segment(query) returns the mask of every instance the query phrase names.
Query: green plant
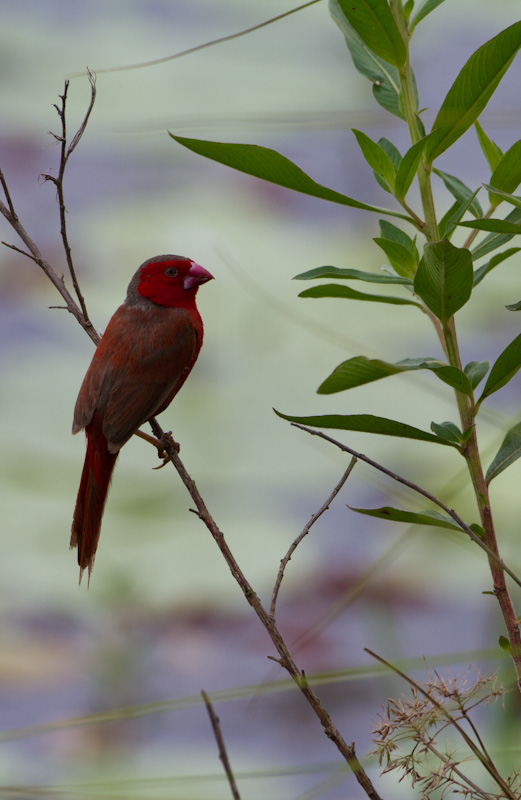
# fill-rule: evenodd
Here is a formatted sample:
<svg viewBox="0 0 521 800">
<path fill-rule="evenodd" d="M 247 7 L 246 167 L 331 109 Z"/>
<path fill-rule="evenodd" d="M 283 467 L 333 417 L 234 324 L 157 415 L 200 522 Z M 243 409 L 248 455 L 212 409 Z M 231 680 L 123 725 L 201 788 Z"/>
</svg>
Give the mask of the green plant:
<svg viewBox="0 0 521 800">
<path fill-rule="evenodd" d="M 409 56 L 409 42 L 416 28 L 443 0 L 426 0 L 416 11 L 413 0 L 404 4 L 399 0 L 329 0 L 330 13 L 343 32 L 356 69 L 370 80 L 374 98 L 387 112 L 399 118 L 409 130 L 410 148 L 402 155 L 387 137 L 375 142 L 360 130 L 353 130 L 363 156 L 383 191 L 394 198 L 396 208 L 372 206 L 318 184 L 284 156 L 270 149 L 253 145 L 200 141 L 170 134 L 174 140 L 193 151 L 249 174 L 308 195 L 394 219 L 379 219 L 380 235 L 374 239 L 390 262 L 384 273 L 373 273 L 356 269 L 322 266 L 295 276 L 298 280 L 331 279 L 335 281 L 303 290 L 299 296 L 309 298 L 331 298 L 408 305 L 431 321 L 445 358 L 405 358 L 395 363 L 358 356 L 342 362 L 317 390 L 324 394 L 345 391 L 404 371 L 427 370 L 454 391 L 457 421 L 432 422 L 431 432 L 375 415 L 282 416 L 293 422 L 315 427 L 367 432 L 421 440 L 457 450 L 465 462 L 474 492 L 479 522 L 456 524 L 448 516 L 430 515 L 428 524 L 452 525 L 470 535 L 486 549 L 495 593 L 504 619 L 506 635 L 501 637 L 500 645 L 509 650 L 521 689 L 521 639 L 517 615 L 510 597 L 499 552 L 489 494 L 489 483 L 521 455 L 521 424 L 511 427 L 487 469 L 481 461 L 476 430 L 479 411 L 484 401 L 507 384 L 521 366 L 521 334 L 510 343 L 491 366 L 486 360 L 462 364 L 457 334 L 456 315 L 472 299 L 473 289 L 497 266 L 520 250 L 519 246 L 500 249 L 521 231 L 521 198 L 513 194 L 521 180 L 521 140 L 514 143 L 505 153 L 489 138 L 477 120 L 521 47 L 521 21 L 513 24 L 484 44 L 469 58 L 448 91 L 429 132 L 424 128 L 416 83 Z M 460 179 L 437 168 L 436 160 L 473 126 L 491 172 L 485 187 L 489 208 L 484 212 L 475 191 L 467 187 Z M 454 203 L 440 219 L 432 190 L 432 174 L 437 174 L 454 198 Z M 359 511 L 377 516 L 425 524 L 427 515 L 387 508 Z M 371 294 L 351 288 L 351 282 L 394 285 L 400 293 L 395 295 Z M 417 178 L 421 200 L 415 209 L 409 204 L 409 189 Z M 502 218 L 497 214 L 499 207 L 507 205 L 512 210 Z M 453 240 L 468 229 L 464 243 L 455 246 Z M 413 237 L 402 228 L 405 221 L 416 231 Z"/>
</svg>

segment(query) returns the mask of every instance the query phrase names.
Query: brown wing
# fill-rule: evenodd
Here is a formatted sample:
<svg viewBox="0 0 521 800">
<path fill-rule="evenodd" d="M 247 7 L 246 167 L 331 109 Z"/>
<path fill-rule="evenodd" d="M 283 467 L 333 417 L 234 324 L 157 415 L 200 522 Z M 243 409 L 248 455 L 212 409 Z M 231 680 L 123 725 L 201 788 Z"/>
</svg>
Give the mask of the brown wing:
<svg viewBox="0 0 521 800">
<path fill-rule="evenodd" d="M 165 307 L 144 308 L 128 307 L 123 304 L 113 316 L 97 349 L 80 391 L 75 411 L 73 431 L 88 425 L 96 408 L 101 410 L 103 417 L 102 429 L 111 452 L 117 452 L 144 422 L 167 406 L 186 378 L 199 352 L 202 332 L 197 312 Z"/>
</svg>

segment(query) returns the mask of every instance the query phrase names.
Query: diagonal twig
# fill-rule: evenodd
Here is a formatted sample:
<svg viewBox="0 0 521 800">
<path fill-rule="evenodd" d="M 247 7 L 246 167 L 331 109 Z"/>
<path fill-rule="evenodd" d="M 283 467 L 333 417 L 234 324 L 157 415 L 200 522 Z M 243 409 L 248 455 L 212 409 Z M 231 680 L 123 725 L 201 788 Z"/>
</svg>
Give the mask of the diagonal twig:
<svg viewBox="0 0 521 800">
<path fill-rule="evenodd" d="M 221 729 L 219 719 L 215 713 L 213 706 L 207 693 L 203 689 L 201 693 L 209 715 L 212 727 L 218 748 L 219 756 L 222 762 L 231 790 L 233 800 L 241 800 L 233 772 L 230 763 Z"/>
<path fill-rule="evenodd" d="M 363 454 L 347 446 L 324 433 L 293 421 L 291 425 L 313 435 L 320 437 L 353 456 L 361 460 L 400 483 L 425 497 L 446 512 L 469 537 L 507 574 L 512 578 L 517 585 L 521 587 L 521 580 L 483 541 L 459 516 L 456 512 L 431 493 L 414 483 L 387 468 Z"/>
<path fill-rule="evenodd" d="M 347 480 L 357 462 L 357 458 L 353 457 L 348 467 L 345 471 L 342 477 L 322 506 L 314 513 L 301 532 L 293 542 L 281 562 L 273 590 L 270 608 L 270 616 L 274 619 L 277 600 L 280 588 L 284 575 L 286 567 L 299 544 L 309 532 L 311 528 L 320 517 L 329 507 Z"/>
</svg>

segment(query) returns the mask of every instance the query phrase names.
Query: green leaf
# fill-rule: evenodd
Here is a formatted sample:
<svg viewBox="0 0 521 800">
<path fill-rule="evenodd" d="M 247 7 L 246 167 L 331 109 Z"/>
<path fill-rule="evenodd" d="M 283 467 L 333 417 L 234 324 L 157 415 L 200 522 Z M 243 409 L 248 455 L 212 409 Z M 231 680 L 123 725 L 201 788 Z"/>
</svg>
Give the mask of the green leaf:
<svg viewBox="0 0 521 800">
<path fill-rule="evenodd" d="M 501 252 L 492 257 L 488 262 L 475 270 L 473 280 L 474 286 L 478 285 L 489 272 L 502 262 L 521 250 L 519 247 L 514 247 Z"/>
<path fill-rule="evenodd" d="M 408 234 L 401 229 L 386 220 L 379 220 L 379 225 L 382 237 L 402 245 L 408 249 L 414 256 L 417 261 L 419 256 L 415 241 L 408 236 Z"/>
<path fill-rule="evenodd" d="M 498 199 L 496 205 L 502 200 L 503 200 L 516 207 L 521 209 L 521 197 L 513 195 L 510 193 L 497 189 L 491 185 L 483 184 L 485 188 L 489 191 L 489 195 Z"/>
<path fill-rule="evenodd" d="M 194 152 L 250 175 L 301 193 L 347 206 L 388 214 L 407 219 L 404 215 L 369 205 L 351 198 L 317 183 L 292 162 L 274 150 L 255 145 L 213 142 L 193 139 L 177 136 L 170 133 L 171 138 L 190 150 Z"/>
<path fill-rule="evenodd" d="M 401 161 L 401 154 L 391 141 L 384 137 L 381 137 L 377 143 L 389 158 L 394 168 L 394 172 L 398 171 Z M 386 191 L 394 194 L 388 182 L 377 172 L 373 170 L 375 178 L 381 187 Z"/>
<path fill-rule="evenodd" d="M 521 139 L 512 145 L 504 154 L 499 161 L 490 178 L 490 185 L 496 189 L 511 195 L 521 182 Z M 503 198 L 497 195 L 491 196 L 491 204 L 496 207 Z"/>
<path fill-rule="evenodd" d="M 516 302 L 518 303 L 510 304 L 505 306 L 506 309 L 512 311 L 517 311 L 521 310 L 521 301 Z"/>
<path fill-rule="evenodd" d="M 418 10 L 411 21 L 409 28 L 411 32 L 415 28 L 417 24 L 421 21 L 430 13 L 441 4 L 445 0 L 426 0 L 423 4 Z"/>
<path fill-rule="evenodd" d="M 374 238 L 373 240 L 384 252 L 387 256 L 390 263 L 399 275 L 410 278 L 415 273 L 418 261 L 407 247 L 400 243 L 383 238 Z"/>
<path fill-rule="evenodd" d="M 321 278 L 353 279 L 371 283 L 384 284 L 399 284 L 412 286 L 412 279 L 403 277 L 387 275 L 382 273 L 371 273 L 359 270 L 346 268 L 346 269 L 337 268 L 332 266 L 322 266 L 294 276 L 293 280 L 307 280 Z"/>
<path fill-rule="evenodd" d="M 399 166 L 395 181 L 395 195 L 398 200 L 404 200 L 418 169 L 419 164 L 429 138 L 429 135 L 417 142 L 405 153 Z"/>
<path fill-rule="evenodd" d="M 467 302 L 471 295 L 473 274 L 471 256 L 468 250 L 454 247 L 449 241 L 443 241 L 425 245 L 424 255 L 419 264 L 414 283 L 415 293 L 420 296 L 428 307 L 442 323 L 446 323 L 451 316 Z"/>
<path fill-rule="evenodd" d="M 390 304 L 399 305 L 412 305 L 421 309 L 421 305 L 414 301 L 398 297 L 385 296 L 362 293 L 345 286 L 332 284 L 325 284 L 305 290 L 298 295 L 300 297 L 310 297 L 314 298 L 333 297 Z"/>
<path fill-rule="evenodd" d="M 511 650 L 511 646 L 510 642 L 507 637 L 503 636 L 505 635 L 500 635 L 498 641 L 500 648 L 506 651 L 510 652 Z"/>
<path fill-rule="evenodd" d="M 493 172 L 497 166 L 502 155 L 502 152 L 498 145 L 488 138 L 478 121 L 475 122 L 475 127 L 479 143 L 490 168 L 491 172 Z"/>
<path fill-rule="evenodd" d="M 449 192 L 453 195 L 455 199 L 462 203 L 468 203 L 467 206 L 471 213 L 476 217 L 483 217 L 483 211 L 478 201 L 475 197 L 476 192 L 472 192 L 467 186 L 456 177 L 437 169 L 434 169 L 435 174 L 441 178 Z"/>
<path fill-rule="evenodd" d="M 455 202 L 443 216 L 438 225 L 439 236 L 440 240 L 444 239 L 449 237 L 453 231 L 457 222 L 463 217 L 466 207 L 466 203 L 460 202 Z"/>
<path fill-rule="evenodd" d="M 476 389 L 480 382 L 484 378 L 490 367 L 489 361 L 484 361 L 480 362 L 476 361 L 470 361 L 464 368 L 464 372 L 470 382 L 472 389 Z"/>
<path fill-rule="evenodd" d="M 371 51 L 390 64 L 396 67 L 402 67 L 406 60 L 407 54 L 405 45 L 396 23 L 386 0 L 337 0 L 338 4 L 342 13 Z"/>
<path fill-rule="evenodd" d="M 364 132 L 354 129 L 352 129 L 365 159 L 374 172 L 388 185 L 388 191 L 392 192 L 394 188 L 396 170 L 390 158 L 380 145 L 373 141 Z"/>
<path fill-rule="evenodd" d="M 393 165 L 397 171 L 402 161 L 402 156 L 397 148 L 390 140 L 385 137 L 381 137 L 378 141 L 378 144 L 382 149 L 387 154 Z"/>
<path fill-rule="evenodd" d="M 461 431 L 457 425 L 449 421 L 446 421 L 442 423 L 431 422 L 431 430 L 438 436 L 452 443 L 459 444 L 463 436 Z"/>
<path fill-rule="evenodd" d="M 285 419 L 299 424 L 322 428 L 329 428 L 362 432 L 371 433 L 431 442 L 449 446 L 455 446 L 450 443 L 430 433 L 401 422 L 367 414 L 348 415 L 293 416 L 284 414 L 275 410 L 276 414 Z"/>
<path fill-rule="evenodd" d="M 508 383 L 521 367 L 521 333 L 510 343 L 500 355 L 492 367 L 485 385 L 482 395 L 479 400 L 479 404 L 487 397 L 501 388 Z"/>
<path fill-rule="evenodd" d="M 486 480 L 488 484 L 498 475 L 518 459 L 521 457 L 521 423 L 516 423 L 507 433 L 502 443 L 500 448 L 489 467 L 486 474 Z"/>
<path fill-rule="evenodd" d="M 431 357 L 421 358 L 407 358 L 395 363 L 391 363 L 378 359 L 369 359 L 363 356 L 357 356 L 341 363 L 321 385 L 317 391 L 321 394 L 330 394 L 346 390 L 396 374 L 408 371 L 429 370 L 433 372 L 443 381 L 470 395 L 471 389 L 469 380 L 465 374 L 459 370 Z"/>
<path fill-rule="evenodd" d="M 479 117 L 511 64 L 521 45 L 521 22 L 516 22 L 480 47 L 470 58 L 460 72 L 445 98 L 433 124 L 433 129 L 426 151 L 427 160 L 431 162 L 453 144 Z"/>
<path fill-rule="evenodd" d="M 521 233 L 521 224 L 514 223 L 507 220 L 488 218 L 482 218 L 458 223 L 458 225 L 475 229 L 497 233 L 515 235 Z"/>
<path fill-rule="evenodd" d="M 445 238 L 449 239 L 458 224 L 467 211 L 477 195 L 478 189 L 465 200 L 458 204 L 457 203 L 455 209 L 451 215 L 444 217 L 442 221 L 443 225 L 440 223 L 439 229 L 440 233 L 440 239 Z M 440 232 L 443 228 L 443 234 Z"/>
<path fill-rule="evenodd" d="M 391 521 L 445 528 L 461 532 L 462 528 L 455 524 L 453 520 L 448 516 L 436 511 L 426 511 L 422 513 L 412 512 L 402 510 L 386 506 L 374 509 L 367 509 L 348 506 L 354 512 Z"/>
<path fill-rule="evenodd" d="M 485 255 L 501 246 L 511 240 L 514 234 L 505 234 L 491 233 L 486 237 L 471 251 L 474 260 L 477 261 Z M 506 216 L 505 221 L 516 223 L 521 222 L 521 209 L 515 208 Z"/>
<path fill-rule="evenodd" d="M 400 80 L 398 70 L 376 55 L 363 41 L 344 16 L 337 0 L 330 0 L 329 7 L 331 15 L 344 34 L 355 68 L 373 83 L 373 94 L 376 100 L 381 106 L 394 115 L 404 119 L 404 115 L 400 103 Z"/>
</svg>

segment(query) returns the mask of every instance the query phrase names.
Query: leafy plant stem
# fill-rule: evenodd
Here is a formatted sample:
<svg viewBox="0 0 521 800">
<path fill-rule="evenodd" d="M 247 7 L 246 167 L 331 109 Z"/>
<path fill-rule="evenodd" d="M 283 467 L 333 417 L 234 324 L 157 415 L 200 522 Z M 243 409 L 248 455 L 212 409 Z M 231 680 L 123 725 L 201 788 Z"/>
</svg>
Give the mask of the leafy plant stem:
<svg viewBox="0 0 521 800">
<path fill-rule="evenodd" d="M 488 489 L 481 462 L 475 426 L 476 409 L 473 396 L 466 395 L 456 390 L 455 394 L 463 433 L 471 427 L 472 431 L 462 450 L 472 483 L 480 515 L 484 543 L 497 559 L 488 554 L 489 565 L 493 581 L 494 593 L 499 603 L 510 644 L 510 651 L 516 672 L 518 686 L 521 692 L 521 635 L 516 613 L 509 595 L 504 571 L 498 565 L 499 553 Z M 443 326 L 443 337 L 449 362 L 453 366 L 462 369 L 457 339 L 454 317 L 451 317 Z"/>
<path fill-rule="evenodd" d="M 403 66 L 399 68 L 400 85 L 401 89 L 400 96 L 404 115 L 407 122 L 412 144 L 416 144 L 423 136 L 413 87 L 413 78 L 410 64 L 409 45 L 409 34 L 402 4 L 402 0 L 390 0 L 390 7 L 406 46 L 407 56 Z M 431 165 L 426 161 L 425 156 L 422 156 L 417 172 L 421 197 L 425 218 L 422 228 L 428 241 L 437 241 L 439 236 L 430 176 L 431 172 Z"/>
</svg>

